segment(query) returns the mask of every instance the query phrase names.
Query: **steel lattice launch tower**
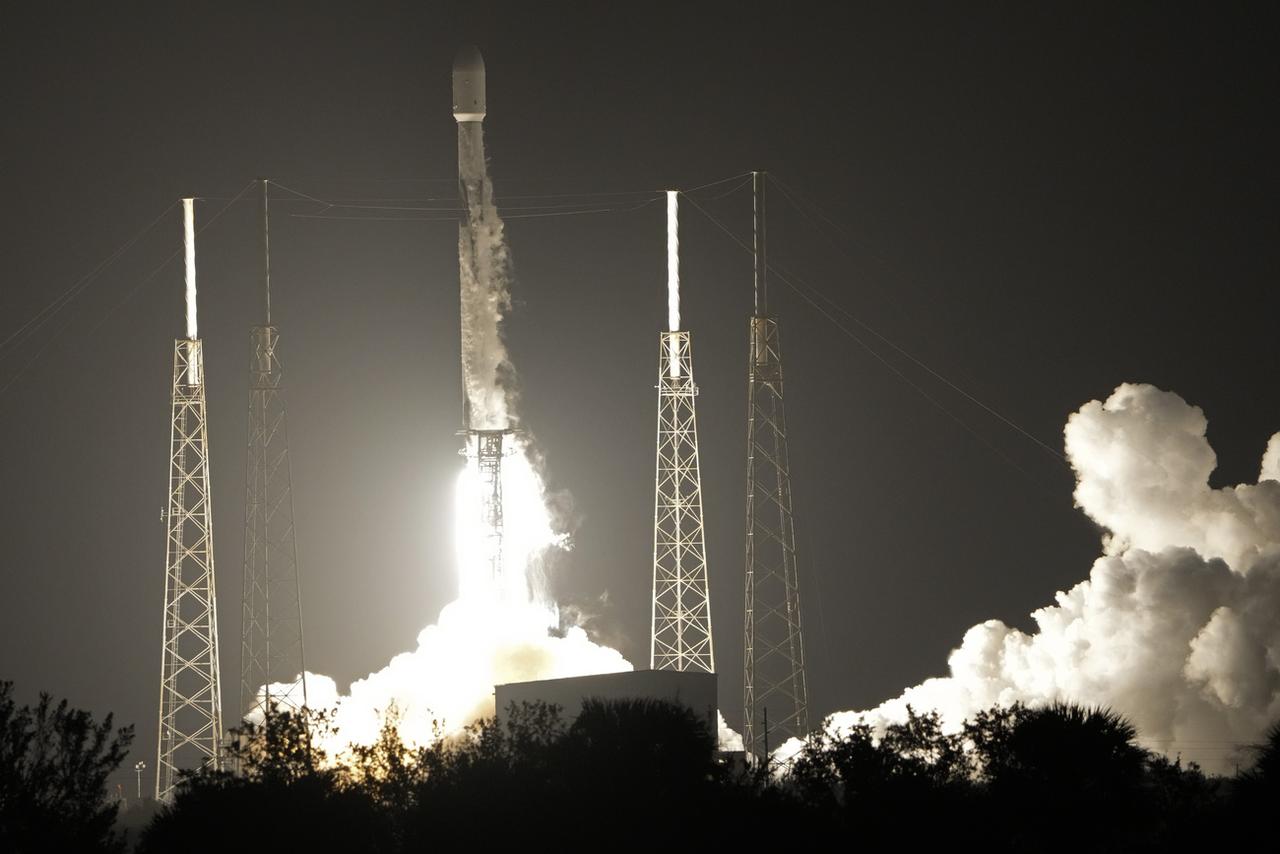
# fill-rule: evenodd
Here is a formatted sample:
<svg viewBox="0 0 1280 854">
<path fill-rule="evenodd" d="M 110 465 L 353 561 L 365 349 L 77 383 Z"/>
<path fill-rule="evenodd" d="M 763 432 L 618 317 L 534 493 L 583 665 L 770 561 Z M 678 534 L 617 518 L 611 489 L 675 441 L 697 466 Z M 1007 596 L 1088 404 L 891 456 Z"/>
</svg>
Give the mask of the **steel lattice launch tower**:
<svg viewBox="0 0 1280 854">
<path fill-rule="evenodd" d="M 292 712 L 306 705 L 306 689 L 300 590 L 292 492 L 292 477 L 281 366 L 277 353 L 278 329 L 271 322 L 268 181 L 262 181 L 263 292 L 264 300 L 263 324 L 250 327 L 251 351 L 245 512 L 240 703 L 239 714 L 269 713 L 274 705 Z M 268 687 L 259 698 L 258 689 L 275 683 L 292 686 L 287 690 L 272 694 Z"/>
<path fill-rule="evenodd" d="M 487 112 L 484 60 L 476 46 L 463 46 L 457 53 L 452 71 L 453 113 L 457 124 L 459 191 L 464 210 L 459 228 L 460 308 L 464 402 L 464 454 L 475 463 L 480 479 L 481 497 L 479 511 L 485 535 L 486 556 L 494 583 L 501 582 L 503 525 L 502 458 L 515 451 L 504 391 L 493 381 L 505 359 L 498 341 L 488 338 L 479 328 L 479 318 L 493 311 L 492 278 L 501 275 L 495 249 L 502 228 L 493 201 L 493 189 L 487 172 L 482 124 Z"/>
<path fill-rule="evenodd" d="M 767 745 L 777 745 L 789 737 L 804 738 L 808 732 L 807 699 L 783 384 L 783 369 L 777 318 L 768 312 L 765 240 L 764 173 L 753 173 L 755 256 L 755 306 L 749 329 L 749 379 L 748 388 L 745 600 L 744 747 L 749 753 L 764 757 Z M 769 721 L 769 732 L 759 725 L 761 717 Z"/>
<path fill-rule="evenodd" d="M 203 763 L 220 768 L 219 740 L 222 736 L 222 722 L 205 391 L 202 343 L 197 336 L 193 199 L 183 199 L 186 268 L 187 338 L 174 340 L 169 498 L 165 516 L 167 523 L 167 547 L 157 759 L 156 799 L 163 801 L 170 799 L 179 769 Z"/>
<path fill-rule="evenodd" d="M 677 192 L 667 193 L 668 231 L 668 331 L 660 334 L 658 389 L 651 652 L 651 669 L 714 671 L 714 663 L 702 505 L 695 402 L 698 391 L 693 378 L 689 331 L 680 331 Z"/>
</svg>

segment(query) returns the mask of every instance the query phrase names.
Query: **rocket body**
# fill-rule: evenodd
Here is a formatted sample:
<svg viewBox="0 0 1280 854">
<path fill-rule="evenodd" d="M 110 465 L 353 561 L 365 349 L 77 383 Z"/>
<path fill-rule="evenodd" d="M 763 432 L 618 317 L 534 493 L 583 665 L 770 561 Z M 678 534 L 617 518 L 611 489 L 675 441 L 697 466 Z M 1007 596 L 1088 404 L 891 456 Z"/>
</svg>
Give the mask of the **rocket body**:
<svg viewBox="0 0 1280 854">
<path fill-rule="evenodd" d="M 486 110 L 484 62 L 477 48 L 464 46 L 458 53 L 453 66 L 453 113 L 457 123 L 459 192 L 463 209 L 459 229 L 460 311 L 464 426 L 467 431 L 505 430 L 510 427 L 506 385 L 510 367 L 500 330 L 502 316 L 511 304 L 508 291 L 509 259 L 487 169 L 483 131 Z"/>
</svg>

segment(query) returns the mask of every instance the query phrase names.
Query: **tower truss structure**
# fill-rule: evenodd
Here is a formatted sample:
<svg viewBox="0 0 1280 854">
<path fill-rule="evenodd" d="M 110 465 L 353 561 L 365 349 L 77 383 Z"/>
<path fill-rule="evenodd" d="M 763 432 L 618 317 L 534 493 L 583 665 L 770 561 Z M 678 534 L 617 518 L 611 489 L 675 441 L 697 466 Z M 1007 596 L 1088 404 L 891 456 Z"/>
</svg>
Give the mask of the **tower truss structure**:
<svg viewBox="0 0 1280 854">
<path fill-rule="evenodd" d="M 263 182 L 262 206 L 263 220 L 263 277 L 265 301 L 265 324 L 250 328 L 251 355 L 249 385 L 241 645 L 240 714 L 269 714 L 273 707 L 294 712 L 307 704 L 301 601 L 283 374 L 278 354 L 279 330 L 271 324 L 267 181 Z M 284 691 L 271 685 L 288 685 Z"/>
<path fill-rule="evenodd" d="M 704 532 L 695 402 L 698 391 L 693 379 L 690 335 L 686 330 L 661 333 L 658 383 L 659 401 L 657 433 L 651 650 L 650 667 L 654 669 L 714 671 L 714 661 Z"/>
<path fill-rule="evenodd" d="M 749 324 L 748 408 L 747 424 L 744 681 L 744 746 L 749 753 L 764 757 L 769 744 L 776 745 L 791 737 L 804 738 L 808 733 L 807 695 L 783 378 L 783 364 L 778 320 L 767 308 L 767 263 L 764 240 L 764 173 L 753 173 L 755 236 L 755 308 Z"/>
<path fill-rule="evenodd" d="M 507 451 L 504 447 L 504 439 L 512 432 L 507 430 L 474 430 L 478 474 L 480 478 L 480 500 L 481 522 L 485 540 L 485 556 L 489 564 L 491 581 L 499 584 L 503 578 L 502 554 L 504 527 L 503 516 L 502 459 Z"/>
<path fill-rule="evenodd" d="M 252 327 L 250 336 L 254 349 L 250 371 L 249 414 L 243 580 L 240 713 L 269 712 L 273 706 L 293 711 L 306 705 L 305 662 L 300 591 L 285 402 L 283 396 L 281 368 L 277 353 L 278 332 L 275 326 Z M 290 685 L 288 690 L 272 692 L 271 685 Z"/>
<path fill-rule="evenodd" d="M 222 722 L 205 392 L 203 370 L 202 342 L 196 338 L 175 340 L 173 377 L 169 495 L 165 516 L 167 524 L 167 552 L 156 786 L 157 801 L 170 800 L 180 768 L 203 764 L 219 769 Z"/>
</svg>

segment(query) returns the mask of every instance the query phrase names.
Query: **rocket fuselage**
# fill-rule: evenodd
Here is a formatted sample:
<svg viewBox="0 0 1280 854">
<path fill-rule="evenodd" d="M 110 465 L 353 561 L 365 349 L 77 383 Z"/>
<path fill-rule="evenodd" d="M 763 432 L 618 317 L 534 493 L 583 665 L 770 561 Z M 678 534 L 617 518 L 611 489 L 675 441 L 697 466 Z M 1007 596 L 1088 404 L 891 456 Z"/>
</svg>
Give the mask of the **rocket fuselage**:
<svg viewBox="0 0 1280 854">
<path fill-rule="evenodd" d="M 460 200 L 463 207 L 459 228 L 460 285 L 460 317 L 463 348 L 464 429 L 470 433 L 472 429 L 472 404 L 465 349 L 471 336 L 468 300 L 477 284 L 475 233 L 481 225 L 489 191 L 486 172 L 482 123 L 486 113 L 485 75 L 483 59 L 475 46 L 462 46 L 456 55 L 452 71 L 453 114 L 457 123 L 458 145 L 458 176 Z"/>
</svg>

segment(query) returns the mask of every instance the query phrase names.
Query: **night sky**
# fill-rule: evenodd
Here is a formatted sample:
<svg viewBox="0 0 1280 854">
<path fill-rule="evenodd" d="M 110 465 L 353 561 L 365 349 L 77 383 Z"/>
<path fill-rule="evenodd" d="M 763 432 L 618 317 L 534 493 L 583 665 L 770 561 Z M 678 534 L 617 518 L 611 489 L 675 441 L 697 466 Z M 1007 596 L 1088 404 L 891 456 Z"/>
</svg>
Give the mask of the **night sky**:
<svg viewBox="0 0 1280 854">
<path fill-rule="evenodd" d="M 521 4 L 466 13 L 437 4 L 209 8 L 84 3 L 7 9 L 0 37 L 3 74 L 0 337 L 4 339 L 184 195 L 197 195 L 199 224 L 260 176 L 315 197 L 449 206 L 457 193 L 449 73 L 456 46 L 475 41 L 487 59 L 491 176 L 510 214 L 523 196 L 582 193 L 601 213 L 508 219 L 517 280 L 507 339 L 521 378 L 523 419 L 545 454 L 551 486 L 571 493 L 578 521 L 574 549 L 555 581 L 559 600 L 588 612 L 601 640 L 647 664 L 658 339 L 666 315 L 664 207 L 636 200 L 765 169 L 830 220 L 800 214 L 779 192 L 770 196 L 770 259 L 1056 451 L 1067 415 L 1125 381 L 1153 382 L 1204 408 L 1220 465 L 1213 485 L 1252 481 L 1267 438 L 1280 427 L 1276 381 L 1278 73 L 1275 21 L 1243 7 L 1188 16 L 1169 5 L 877 5 L 840 14 L 797 4 L 760 16 L 743 4 Z M 782 325 L 812 714 L 873 706 L 944 668 L 967 626 L 991 617 L 1031 629 L 1030 612 L 1087 575 L 1101 532 L 1073 507 L 1066 464 L 874 337 L 864 336 L 898 376 L 780 282 L 770 292 Z M 413 210 L 348 220 L 273 188 L 273 309 L 286 376 L 309 668 L 346 683 L 383 667 L 453 598 L 452 494 L 461 426 L 455 220 Z M 172 341 L 183 333 L 181 264 L 164 260 L 181 247 L 181 217 L 176 207 L 35 335 L 0 350 L 0 672 L 26 701 L 43 689 L 138 728 L 132 761 L 155 758 Z M 720 700 L 730 724 L 741 724 L 743 508 L 750 257 L 688 204 L 681 228 L 684 327 L 692 330 Z M 200 311 L 207 366 L 224 701 L 237 696 L 249 326 L 259 320 L 256 205 L 234 203 L 198 239 Z M 750 194 L 733 180 L 693 195 L 729 229 L 750 235 Z"/>
</svg>

